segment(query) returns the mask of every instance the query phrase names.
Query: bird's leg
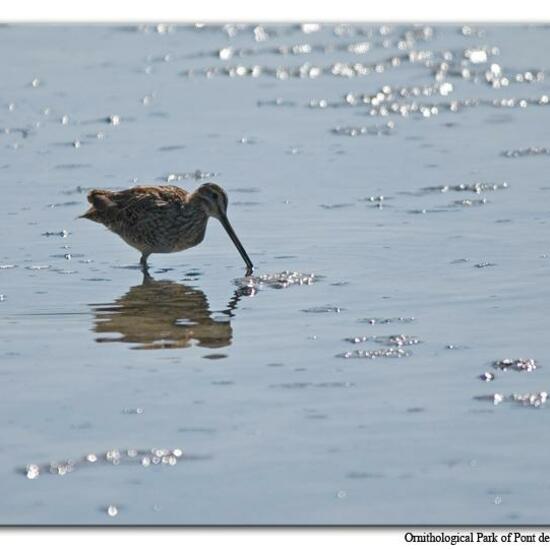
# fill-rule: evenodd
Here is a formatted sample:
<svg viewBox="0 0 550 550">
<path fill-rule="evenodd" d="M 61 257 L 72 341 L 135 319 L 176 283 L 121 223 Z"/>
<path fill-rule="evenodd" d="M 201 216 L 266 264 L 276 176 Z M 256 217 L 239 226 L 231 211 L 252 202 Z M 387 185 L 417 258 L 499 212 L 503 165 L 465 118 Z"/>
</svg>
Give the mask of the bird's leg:
<svg viewBox="0 0 550 550">
<path fill-rule="evenodd" d="M 145 285 L 154 282 L 155 280 L 150 274 L 147 268 L 143 268 L 145 269 L 142 269 L 143 278 L 142 285 Z"/>
<path fill-rule="evenodd" d="M 147 259 L 149 255 L 144 253 L 141 257 L 140 261 L 142 272 L 144 276 L 144 282 L 149 279 L 151 279 L 148 269 Z"/>
</svg>

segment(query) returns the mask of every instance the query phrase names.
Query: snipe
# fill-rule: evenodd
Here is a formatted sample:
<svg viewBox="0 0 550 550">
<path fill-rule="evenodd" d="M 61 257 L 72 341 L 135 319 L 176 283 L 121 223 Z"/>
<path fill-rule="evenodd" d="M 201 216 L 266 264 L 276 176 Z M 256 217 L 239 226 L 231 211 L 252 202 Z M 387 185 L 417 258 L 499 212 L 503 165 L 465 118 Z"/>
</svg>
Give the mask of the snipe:
<svg viewBox="0 0 550 550">
<path fill-rule="evenodd" d="M 250 259 L 227 218 L 228 199 L 224 190 L 215 183 L 205 183 L 192 193 L 175 186 L 139 186 L 118 192 L 96 189 L 89 191 L 88 200 L 92 205 L 82 217 L 102 224 L 118 235 L 128 244 L 141 252 L 141 265 L 146 270 L 148 256 L 153 253 L 169 253 L 182 251 L 200 244 L 204 237 L 208 220 L 213 217 L 219 220 L 240 253 L 247 267 L 247 275 L 252 273 L 253 265 Z"/>
</svg>

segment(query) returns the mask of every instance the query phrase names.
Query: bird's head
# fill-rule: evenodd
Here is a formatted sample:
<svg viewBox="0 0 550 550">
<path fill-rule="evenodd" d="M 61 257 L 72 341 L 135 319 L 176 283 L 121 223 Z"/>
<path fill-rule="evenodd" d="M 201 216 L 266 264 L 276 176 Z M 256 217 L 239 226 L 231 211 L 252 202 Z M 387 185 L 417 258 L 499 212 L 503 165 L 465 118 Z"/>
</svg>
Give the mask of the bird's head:
<svg viewBox="0 0 550 550">
<path fill-rule="evenodd" d="M 195 192 L 201 206 L 207 215 L 216 218 L 220 220 L 227 215 L 228 198 L 224 190 L 218 185 L 214 183 L 205 183 L 198 188 Z"/>
<path fill-rule="evenodd" d="M 193 194 L 194 198 L 199 202 L 200 206 L 206 214 L 219 220 L 240 253 L 247 267 L 247 274 L 251 274 L 253 270 L 253 265 L 249 257 L 237 236 L 230 223 L 227 216 L 228 199 L 224 190 L 218 185 L 214 183 L 205 183 L 198 188 Z"/>
</svg>

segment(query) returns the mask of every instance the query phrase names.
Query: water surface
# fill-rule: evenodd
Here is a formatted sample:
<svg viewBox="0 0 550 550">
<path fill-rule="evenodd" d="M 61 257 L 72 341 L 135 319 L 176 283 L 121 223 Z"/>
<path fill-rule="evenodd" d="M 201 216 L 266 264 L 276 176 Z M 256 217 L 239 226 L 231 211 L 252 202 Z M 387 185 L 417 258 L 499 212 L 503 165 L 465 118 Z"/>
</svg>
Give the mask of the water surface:
<svg viewBox="0 0 550 550">
<path fill-rule="evenodd" d="M 285 25 L 151 26 L 7 26 L 0 28 L 0 176 L 2 183 L 0 270 L 0 481 L 0 523 L 7 524 L 261 524 L 546 523 L 550 487 L 547 482 L 548 408 L 543 394 L 550 389 L 548 338 L 550 251 L 548 228 L 548 27 L 540 26 Z M 86 191 L 93 187 L 120 189 L 137 184 L 169 182 L 190 189 L 212 179 L 228 190 L 230 219 L 257 268 L 258 280 L 244 281 L 242 260 L 215 219 L 200 247 L 179 254 L 151 256 L 150 281 L 137 268 L 139 254 L 99 225 L 76 219 L 86 208 Z M 494 362 L 533 358 L 537 369 L 501 369 Z M 284 284 L 283 271 L 316 276 L 304 284 Z"/>
</svg>

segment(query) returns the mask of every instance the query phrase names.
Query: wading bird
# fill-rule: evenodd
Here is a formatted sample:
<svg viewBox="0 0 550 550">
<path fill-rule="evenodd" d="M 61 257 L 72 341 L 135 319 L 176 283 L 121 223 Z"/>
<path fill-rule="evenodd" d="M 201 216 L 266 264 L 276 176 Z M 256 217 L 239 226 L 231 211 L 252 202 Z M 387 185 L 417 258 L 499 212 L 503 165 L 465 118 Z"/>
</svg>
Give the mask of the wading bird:
<svg viewBox="0 0 550 550">
<path fill-rule="evenodd" d="M 122 238 L 126 243 L 140 251 L 142 268 L 146 271 L 148 256 L 153 253 L 169 253 L 182 251 L 200 244 L 204 237 L 208 220 L 211 216 L 219 220 L 238 250 L 247 267 L 247 276 L 253 272 L 253 265 L 227 218 L 228 199 L 224 190 L 215 183 L 205 183 L 192 193 L 175 186 L 139 186 L 118 192 L 98 189 L 91 190 L 87 197 L 92 206 L 81 217 L 102 224 Z"/>
</svg>

